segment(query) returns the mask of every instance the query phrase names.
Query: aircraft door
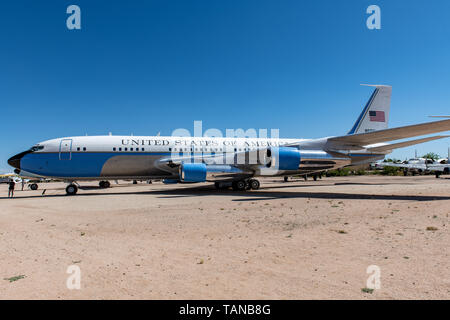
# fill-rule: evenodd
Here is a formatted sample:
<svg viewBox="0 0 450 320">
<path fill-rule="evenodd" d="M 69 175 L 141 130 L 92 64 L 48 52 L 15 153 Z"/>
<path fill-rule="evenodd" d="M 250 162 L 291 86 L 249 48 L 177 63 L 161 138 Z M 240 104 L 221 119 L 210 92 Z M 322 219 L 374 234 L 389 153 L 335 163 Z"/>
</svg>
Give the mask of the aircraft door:
<svg viewBox="0 0 450 320">
<path fill-rule="evenodd" d="M 61 160 L 71 160 L 71 153 L 72 143 L 72 139 L 62 139 L 60 143 L 59 158 Z"/>
</svg>

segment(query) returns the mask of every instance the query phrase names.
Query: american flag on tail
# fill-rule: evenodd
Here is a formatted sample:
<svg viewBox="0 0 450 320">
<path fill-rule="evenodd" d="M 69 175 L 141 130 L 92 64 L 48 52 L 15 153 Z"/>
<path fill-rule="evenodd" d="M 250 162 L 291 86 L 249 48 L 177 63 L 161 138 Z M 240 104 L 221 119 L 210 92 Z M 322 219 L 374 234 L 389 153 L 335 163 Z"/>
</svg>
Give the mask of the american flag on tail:
<svg viewBox="0 0 450 320">
<path fill-rule="evenodd" d="M 375 122 L 385 122 L 385 112 L 383 111 L 369 111 L 369 113 L 370 121 Z"/>
</svg>

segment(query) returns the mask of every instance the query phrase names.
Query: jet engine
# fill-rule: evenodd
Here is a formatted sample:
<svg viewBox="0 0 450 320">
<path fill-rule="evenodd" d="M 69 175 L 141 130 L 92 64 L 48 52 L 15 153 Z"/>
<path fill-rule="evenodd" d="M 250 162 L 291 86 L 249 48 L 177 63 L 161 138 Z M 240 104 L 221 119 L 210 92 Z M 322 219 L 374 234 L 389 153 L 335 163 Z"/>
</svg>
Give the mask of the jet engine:
<svg viewBox="0 0 450 320">
<path fill-rule="evenodd" d="M 277 148 L 271 148 L 267 150 L 266 155 L 265 164 L 266 162 L 266 167 L 275 169 L 280 170 L 297 170 L 299 169 L 301 157 L 300 152 L 297 148 L 287 147 L 279 147 Z"/>
<path fill-rule="evenodd" d="M 180 180 L 183 182 L 202 182 L 206 181 L 207 171 L 207 169 L 206 164 L 202 163 L 184 163 L 180 165 Z"/>
</svg>

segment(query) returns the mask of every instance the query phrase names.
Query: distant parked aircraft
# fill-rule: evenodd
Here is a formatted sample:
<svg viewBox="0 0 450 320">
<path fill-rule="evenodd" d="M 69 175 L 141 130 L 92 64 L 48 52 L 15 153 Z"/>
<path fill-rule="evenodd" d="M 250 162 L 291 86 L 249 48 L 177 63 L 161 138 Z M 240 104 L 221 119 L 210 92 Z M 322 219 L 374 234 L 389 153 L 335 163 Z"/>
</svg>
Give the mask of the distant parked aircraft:
<svg viewBox="0 0 450 320">
<path fill-rule="evenodd" d="M 414 175 L 415 174 L 421 174 L 429 171 L 427 166 L 434 163 L 434 161 L 430 159 L 420 158 L 413 158 L 399 163 L 389 162 L 383 162 L 375 163 L 373 166 L 376 168 L 393 167 L 397 167 L 405 169 L 403 171 L 406 176 L 408 172 L 410 172 Z"/>
<path fill-rule="evenodd" d="M 8 183 L 12 180 L 17 183 L 21 183 L 22 181 L 22 179 L 15 174 L 13 173 L 6 173 L 4 174 L 0 174 L 0 183 Z"/>
<path fill-rule="evenodd" d="M 374 168 L 395 167 L 399 167 L 404 169 L 404 173 L 406 176 L 409 171 L 413 174 L 431 173 L 435 174 L 437 178 L 442 174 L 450 174 L 450 166 L 449 162 L 450 152 L 450 147 L 449 149 L 449 158 L 442 158 L 435 161 L 431 159 L 421 158 L 416 158 L 410 159 L 406 161 L 400 162 L 379 162 L 372 165 Z"/>
<path fill-rule="evenodd" d="M 0 175 L 0 183 L 7 183 L 11 181 L 12 180 L 16 183 L 23 183 L 21 182 L 27 183 L 31 190 L 37 190 L 38 188 L 38 183 L 43 181 L 45 178 L 25 171 L 16 169 L 15 168 L 14 173 L 11 173 Z"/>
</svg>

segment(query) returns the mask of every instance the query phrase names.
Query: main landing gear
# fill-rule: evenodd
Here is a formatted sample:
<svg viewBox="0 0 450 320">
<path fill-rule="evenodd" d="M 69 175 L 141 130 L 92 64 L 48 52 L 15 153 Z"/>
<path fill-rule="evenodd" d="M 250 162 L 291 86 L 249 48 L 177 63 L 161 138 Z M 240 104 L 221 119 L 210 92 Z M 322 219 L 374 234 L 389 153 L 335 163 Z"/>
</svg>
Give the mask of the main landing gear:
<svg viewBox="0 0 450 320">
<path fill-rule="evenodd" d="M 78 190 L 78 186 L 73 182 L 71 182 L 67 185 L 66 190 L 66 194 L 69 195 L 73 195 L 77 194 Z M 104 188 L 109 188 L 111 185 L 109 181 L 100 181 L 99 183 L 99 187 L 103 189 Z"/>
<path fill-rule="evenodd" d="M 250 189 L 254 190 L 258 190 L 260 187 L 260 182 L 258 180 L 254 179 L 250 179 L 248 182 L 250 187 Z"/>
<path fill-rule="evenodd" d="M 216 189 L 226 189 L 231 186 L 234 191 L 243 191 L 252 189 L 253 190 L 258 190 L 260 187 L 260 182 L 256 179 L 241 179 L 243 180 L 238 180 L 231 182 L 216 182 L 215 185 Z"/>
</svg>

